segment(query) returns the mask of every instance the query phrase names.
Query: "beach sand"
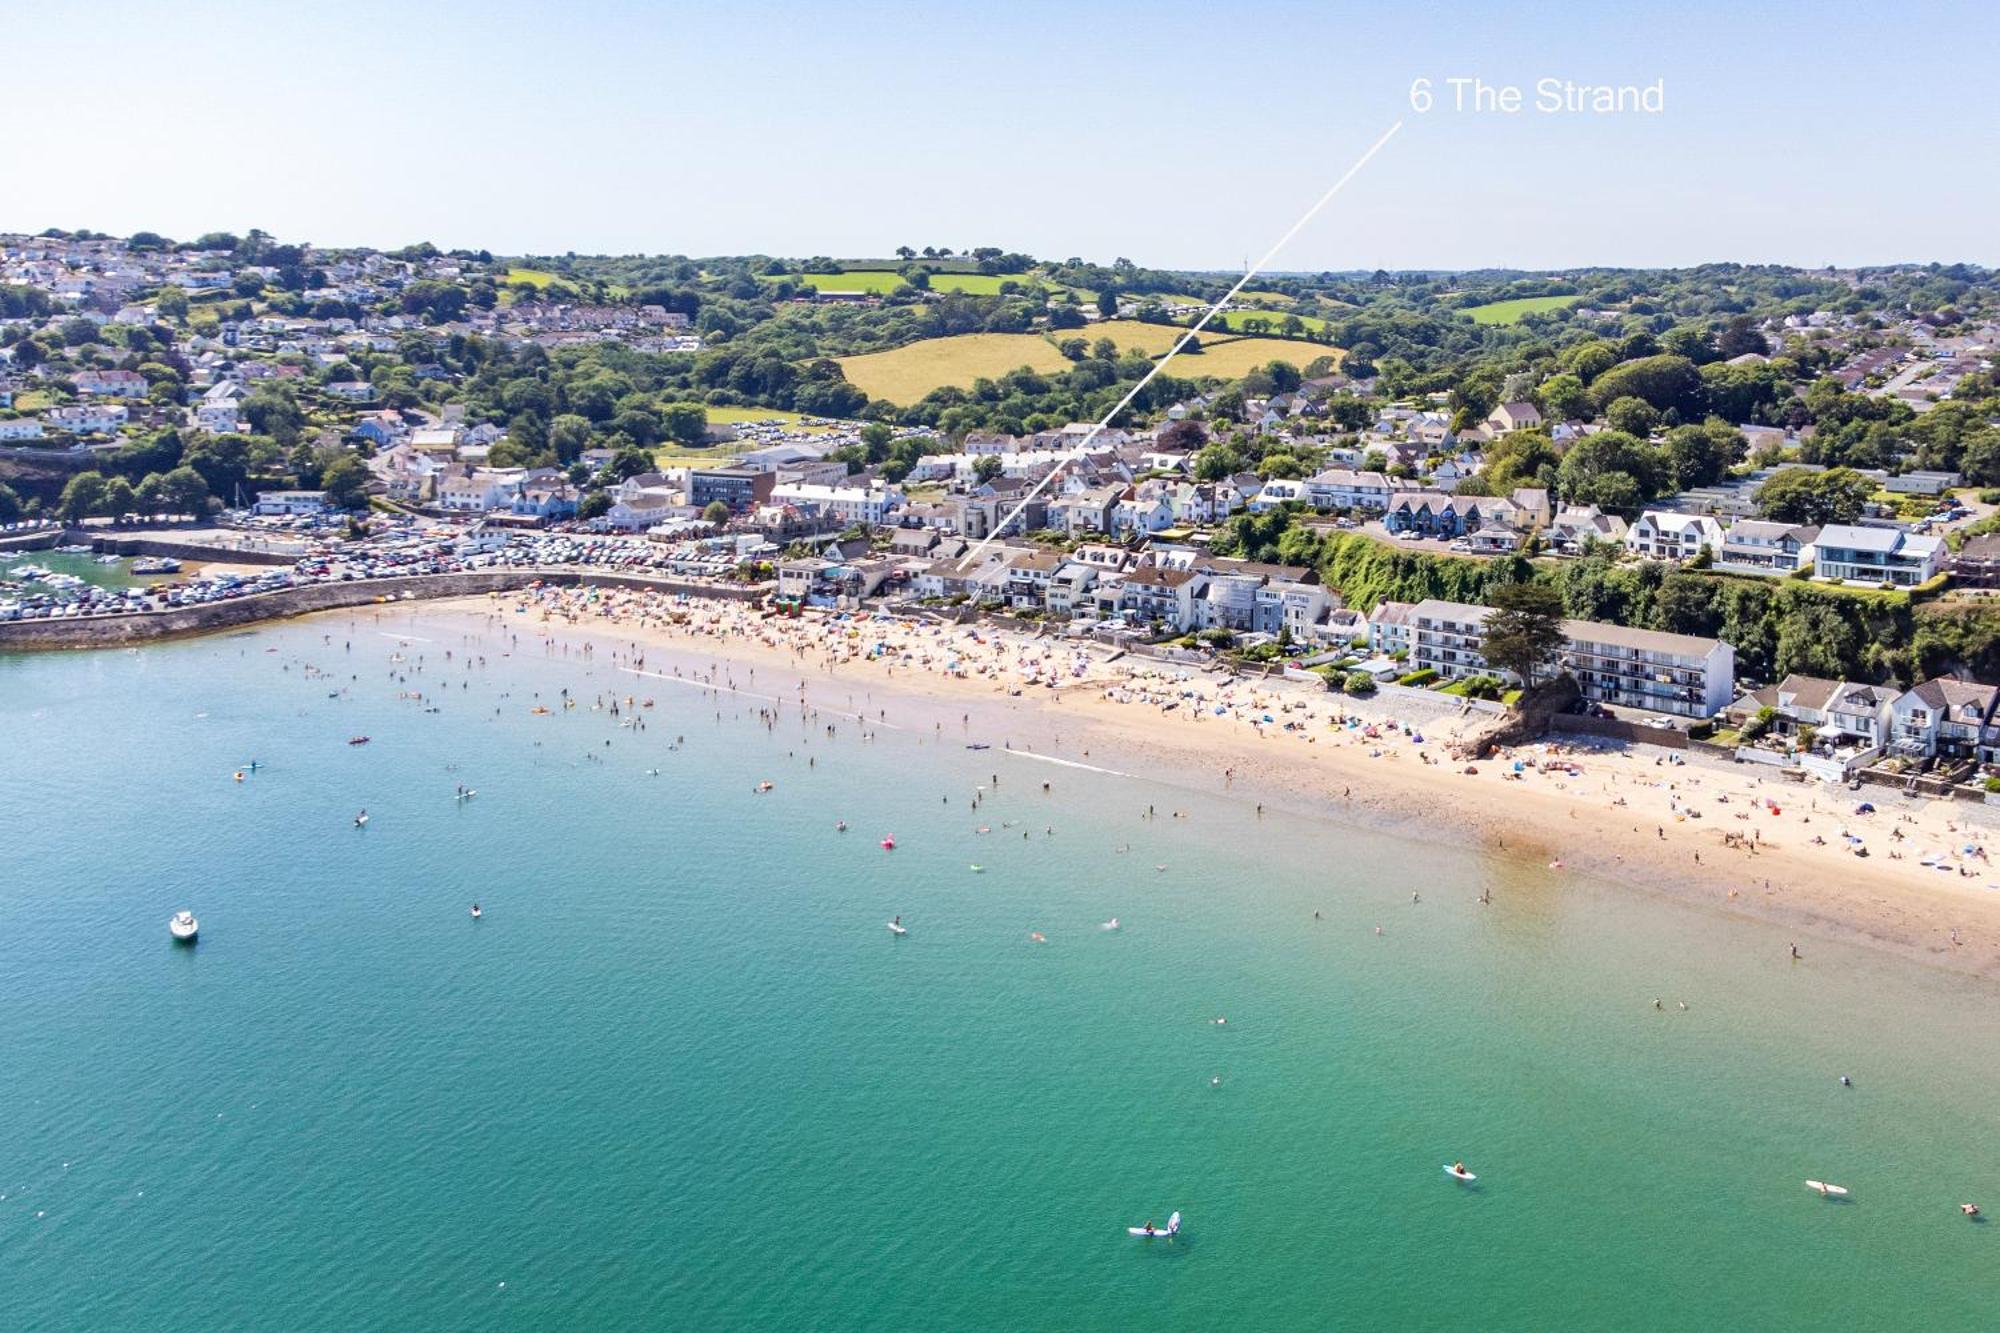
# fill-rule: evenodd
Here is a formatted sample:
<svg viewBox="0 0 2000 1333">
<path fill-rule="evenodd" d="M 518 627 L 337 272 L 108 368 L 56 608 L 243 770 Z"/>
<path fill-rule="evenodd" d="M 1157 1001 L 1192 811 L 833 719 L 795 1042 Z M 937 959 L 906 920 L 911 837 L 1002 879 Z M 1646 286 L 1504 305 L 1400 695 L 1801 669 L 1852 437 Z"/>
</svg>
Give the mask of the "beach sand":
<svg viewBox="0 0 2000 1333">
<path fill-rule="evenodd" d="M 1759 918 L 1795 930 L 1803 959 L 1816 939 L 1841 939 L 1981 976 L 2000 976 L 2000 876 L 1986 862 L 1996 816 L 1983 806 L 1805 784 L 1705 754 L 1579 739 L 1520 747 L 1472 765 L 1449 760 L 1447 743 L 1489 722 L 1488 714 L 1460 715 L 1452 697 L 1355 699 L 1299 682 L 1241 679 L 1220 671 L 1124 656 L 1102 645 L 919 619 L 774 618 L 734 602 L 677 602 L 651 594 L 585 589 L 548 589 L 365 613 L 378 625 L 452 621 L 464 632 L 517 635 L 521 651 L 582 654 L 630 674 L 635 697 L 699 685 L 963 744 L 990 744 L 996 764 L 1034 761 L 1058 795 L 1065 763 L 1185 787 L 1191 799 L 1171 817 L 1201 818 L 1201 796 L 1258 804 L 1272 815 L 1332 817 L 1403 836 L 1470 845 L 1510 863 L 1509 882 L 1594 878 L 1685 901 L 1715 915 Z"/>
</svg>

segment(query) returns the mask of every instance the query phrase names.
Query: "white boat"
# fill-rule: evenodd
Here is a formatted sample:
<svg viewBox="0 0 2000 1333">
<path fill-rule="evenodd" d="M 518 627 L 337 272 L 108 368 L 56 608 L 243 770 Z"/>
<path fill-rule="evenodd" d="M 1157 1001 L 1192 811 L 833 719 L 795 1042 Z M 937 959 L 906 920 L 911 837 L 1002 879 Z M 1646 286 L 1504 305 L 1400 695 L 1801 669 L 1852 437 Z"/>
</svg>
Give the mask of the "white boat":
<svg viewBox="0 0 2000 1333">
<path fill-rule="evenodd" d="M 888 930 L 893 934 L 899 936 L 903 936 L 907 934 L 907 928 L 903 926 L 897 921 L 892 920 L 886 924 Z"/>
<path fill-rule="evenodd" d="M 1155 1238 L 1169 1238 L 1178 1234 L 1181 1226 L 1181 1214 L 1176 1210 L 1170 1217 L 1165 1228 L 1156 1228 L 1148 1226 L 1136 1226 L 1128 1227 L 1128 1233 L 1133 1236 Z"/>
<path fill-rule="evenodd" d="M 1849 1190 L 1845 1187 L 1816 1180 L 1809 1179 L 1804 1182 L 1807 1188 L 1816 1191 L 1824 1197 L 1845 1197 L 1849 1195 Z"/>
<path fill-rule="evenodd" d="M 1447 1164 L 1443 1166 L 1444 1173 L 1455 1179 L 1466 1182 L 1477 1181 L 1477 1175 L 1463 1169 L 1462 1167 Z"/>
<path fill-rule="evenodd" d="M 198 934 L 198 921 L 190 911 L 182 910 L 171 917 L 169 925 L 170 933 L 177 942 L 194 942 Z"/>
</svg>

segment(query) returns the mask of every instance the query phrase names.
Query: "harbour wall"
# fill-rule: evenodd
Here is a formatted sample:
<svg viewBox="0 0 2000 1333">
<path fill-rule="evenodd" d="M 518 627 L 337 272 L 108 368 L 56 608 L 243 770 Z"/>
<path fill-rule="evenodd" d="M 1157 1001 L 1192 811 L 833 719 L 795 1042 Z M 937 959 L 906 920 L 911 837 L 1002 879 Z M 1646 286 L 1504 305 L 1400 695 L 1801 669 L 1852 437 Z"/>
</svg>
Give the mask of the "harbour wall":
<svg viewBox="0 0 2000 1333">
<path fill-rule="evenodd" d="M 523 568 L 412 576 L 310 585 L 188 607 L 74 619 L 0 622 L 0 652 L 105 648 L 201 634 L 318 612 L 421 599 L 430 600 L 517 591 L 533 584 L 585 585 L 749 601 L 768 593 L 769 585 L 712 585 L 630 574 L 601 573 L 583 570 Z"/>
</svg>

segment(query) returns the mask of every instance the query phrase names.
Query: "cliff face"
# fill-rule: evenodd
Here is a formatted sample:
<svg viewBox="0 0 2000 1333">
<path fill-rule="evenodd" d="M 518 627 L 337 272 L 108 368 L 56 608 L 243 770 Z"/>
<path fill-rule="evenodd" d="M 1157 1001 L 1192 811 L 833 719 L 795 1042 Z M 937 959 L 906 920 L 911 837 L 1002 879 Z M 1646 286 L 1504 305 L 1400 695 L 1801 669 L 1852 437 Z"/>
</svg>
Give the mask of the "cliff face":
<svg viewBox="0 0 2000 1333">
<path fill-rule="evenodd" d="M 1454 759 L 1464 761 L 1488 758 L 1497 748 L 1538 740 L 1549 730 L 1551 719 L 1569 709 L 1581 696 L 1574 679 L 1565 673 L 1525 694 L 1515 707 L 1500 717 L 1490 726 L 1454 746 L 1451 752 Z"/>
<path fill-rule="evenodd" d="M 314 585 L 164 611 L 47 621 L 0 622 L 0 652 L 102 648 L 204 633 L 309 613 L 396 601 L 476 596 L 521 589 L 535 583 L 570 585 L 589 584 L 712 598 L 754 599 L 768 590 L 764 585 L 717 586 L 632 575 L 598 574 L 569 570 L 504 569 Z"/>
</svg>

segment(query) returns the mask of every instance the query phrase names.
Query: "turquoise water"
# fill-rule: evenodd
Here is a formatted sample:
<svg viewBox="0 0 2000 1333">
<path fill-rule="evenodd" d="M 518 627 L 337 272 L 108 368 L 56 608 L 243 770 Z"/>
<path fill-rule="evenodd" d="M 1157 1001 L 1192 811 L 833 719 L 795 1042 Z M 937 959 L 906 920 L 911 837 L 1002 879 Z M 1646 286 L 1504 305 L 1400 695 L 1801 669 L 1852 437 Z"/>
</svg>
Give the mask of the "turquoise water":
<svg viewBox="0 0 2000 1333">
<path fill-rule="evenodd" d="M 19 1329 L 1118 1328 L 1786 1329 L 1991 1327 L 2000 1229 L 1960 1218 L 1961 1199 L 2000 1209 L 1993 988 L 1818 942 L 1793 966 L 1774 930 L 1452 848 L 1221 803 L 1132 779 L 1068 770 L 831 717 L 762 725 L 751 702 L 535 654 L 445 668 L 456 629 L 405 647 L 374 630 L 305 625 L 130 652 L 0 659 L 0 806 L 13 833 L 1 877 L 0 1319 Z M 589 708 L 530 715 L 559 690 L 653 694 L 643 733 Z M 1182 1210 L 1176 1243 L 1128 1239 L 1122 1228 Z M 171 946 L 165 920 L 185 905 L 204 923 L 196 949 Z M 1851 1186 L 1845 1206 L 1805 1192 L 1806 1176 Z M 1474 1189 L 1441 1176 L 1459 1158 L 1482 1176 Z M 1197 817 L 1141 821 L 1148 803 Z"/>
<path fill-rule="evenodd" d="M 56 573 L 75 576 L 92 585 L 112 589 L 120 589 L 174 580 L 184 576 L 136 575 L 131 572 L 131 559 L 121 559 L 117 564 L 99 564 L 92 555 L 48 550 L 0 555 L 0 580 L 10 580 L 13 569 L 30 564 Z M 21 591 L 46 591 L 46 585 L 28 583 Z"/>
</svg>

